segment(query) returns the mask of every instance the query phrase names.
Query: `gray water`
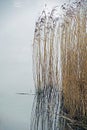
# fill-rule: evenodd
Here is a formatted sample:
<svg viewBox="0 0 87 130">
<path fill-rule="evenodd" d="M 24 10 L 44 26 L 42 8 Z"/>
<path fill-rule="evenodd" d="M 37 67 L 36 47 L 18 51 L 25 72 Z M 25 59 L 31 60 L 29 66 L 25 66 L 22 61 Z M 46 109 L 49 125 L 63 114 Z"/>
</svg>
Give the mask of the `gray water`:
<svg viewBox="0 0 87 130">
<path fill-rule="evenodd" d="M 46 3 L 51 9 L 54 5 L 61 3 L 61 0 L 58 2 L 55 0 L 37 0 L 39 1 L 34 0 L 30 1 L 31 0 L 0 0 L 0 130 L 29 130 L 30 120 L 33 101 L 33 95 L 25 95 L 15 94 L 18 93 L 34 93 L 34 86 L 32 68 L 32 45 L 34 28 L 35 22 L 37 18 L 40 14 Z"/>
<path fill-rule="evenodd" d="M 27 96 L 25 96 L 13 94 L 0 94 L 0 130 L 29 130 L 30 124 L 31 111 L 30 111 L 32 108 L 33 97 L 32 95 L 30 96 L 25 95 Z"/>
</svg>

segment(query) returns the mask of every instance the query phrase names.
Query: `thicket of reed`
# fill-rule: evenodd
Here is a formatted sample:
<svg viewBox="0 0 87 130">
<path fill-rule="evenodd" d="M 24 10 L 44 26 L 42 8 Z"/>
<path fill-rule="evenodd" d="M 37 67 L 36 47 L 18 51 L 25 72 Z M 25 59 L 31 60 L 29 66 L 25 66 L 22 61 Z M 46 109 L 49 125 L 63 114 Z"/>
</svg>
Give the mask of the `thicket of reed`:
<svg viewBox="0 0 87 130">
<path fill-rule="evenodd" d="M 33 47 L 33 71 L 34 79 L 36 90 L 37 95 L 36 96 L 36 104 L 33 112 L 35 118 L 33 118 L 31 130 L 45 130 L 43 129 L 52 130 L 63 130 L 63 126 L 59 128 L 56 124 L 55 122 L 62 122 L 59 120 L 59 116 L 62 112 L 62 111 L 69 115 L 69 117 L 75 119 L 79 120 L 83 119 L 84 120 L 87 116 L 87 1 L 85 0 L 80 0 L 80 1 L 67 5 L 66 4 L 62 5 L 62 9 L 63 11 L 61 16 L 59 16 L 57 10 L 57 5 L 51 12 L 51 13 L 46 14 L 45 10 L 43 11 L 41 15 L 38 19 L 36 23 L 34 36 Z M 64 119 L 62 123 L 64 124 Z M 87 120 L 84 121 L 87 122 Z"/>
<path fill-rule="evenodd" d="M 33 63 L 35 72 L 34 70 L 34 78 L 36 89 L 42 89 L 48 86 L 54 87 L 52 86 L 58 86 L 58 79 L 59 81 L 58 73 L 59 75 L 58 70 L 59 72 L 58 65 L 59 67 L 58 62 L 58 54 L 59 56 L 58 49 L 58 42 L 57 44 L 58 38 L 57 40 L 56 34 L 58 33 L 56 27 L 57 26 L 56 23 L 55 19 L 53 18 L 53 14 L 55 10 L 54 8 L 51 13 L 50 13 L 48 17 L 48 14 L 47 16 L 45 11 L 42 12 L 42 15 L 41 15 L 36 23 L 36 25 L 34 37 L 33 52 L 34 50 L 33 55 L 33 61 L 34 61 Z"/>
<path fill-rule="evenodd" d="M 86 10 L 87 10 L 83 4 L 84 3 L 78 3 L 83 5 L 78 5 L 78 7 L 73 11 L 71 7 L 66 13 L 66 14 L 64 18 L 64 21 L 61 33 L 61 51 L 62 71 L 62 85 L 64 100 L 64 107 L 66 110 L 66 111 L 70 116 L 81 119 L 82 117 L 87 116 L 87 26 L 87 14 Z"/>
<path fill-rule="evenodd" d="M 58 27 L 56 19 L 53 18 L 54 16 L 55 9 L 54 8 L 48 16 L 44 10 L 36 23 L 34 38 L 33 47 L 33 61 L 34 69 L 33 67 L 34 73 L 34 78 L 36 90 L 36 103 L 32 116 L 35 118 L 32 118 L 31 126 L 31 130 L 53 130 L 51 129 L 58 130 L 59 128 L 58 124 L 60 108 L 61 104 L 60 99 L 61 101 L 61 85 L 58 84 L 61 84 L 60 79 L 60 75 L 59 71 L 61 70 L 59 64 L 60 56 L 58 52 L 59 47 L 58 42 L 58 38 L 56 37 L 56 33 L 60 33 L 58 31 Z"/>
</svg>

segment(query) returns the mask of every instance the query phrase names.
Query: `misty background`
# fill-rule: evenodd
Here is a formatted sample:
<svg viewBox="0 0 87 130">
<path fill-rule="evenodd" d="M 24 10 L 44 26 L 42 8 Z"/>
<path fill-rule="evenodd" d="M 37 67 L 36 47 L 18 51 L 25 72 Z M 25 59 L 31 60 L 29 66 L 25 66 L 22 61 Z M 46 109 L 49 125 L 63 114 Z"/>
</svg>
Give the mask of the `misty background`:
<svg viewBox="0 0 87 130">
<path fill-rule="evenodd" d="M 0 0 L 0 130 L 29 130 L 30 121 L 30 117 L 32 106 L 34 96 L 32 95 L 20 95 L 16 94 L 21 92 L 26 93 L 31 93 L 29 94 L 35 93 L 34 82 L 33 82 L 32 61 L 32 47 L 34 30 L 35 26 L 35 22 L 43 9 L 46 3 L 47 5 L 49 10 L 54 6 L 62 4 L 61 0 L 14 0 Z M 70 0 L 63 0 L 62 2 L 65 2 Z"/>
</svg>

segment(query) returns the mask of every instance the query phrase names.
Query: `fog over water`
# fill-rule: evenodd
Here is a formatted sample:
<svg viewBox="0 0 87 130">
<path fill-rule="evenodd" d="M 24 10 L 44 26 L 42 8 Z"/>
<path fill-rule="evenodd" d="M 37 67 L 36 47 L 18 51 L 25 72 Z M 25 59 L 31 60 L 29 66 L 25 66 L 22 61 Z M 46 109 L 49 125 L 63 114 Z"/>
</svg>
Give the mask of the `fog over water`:
<svg viewBox="0 0 87 130">
<path fill-rule="evenodd" d="M 35 22 L 40 14 L 46 3 L 50 10 L 54 5 L 59 5 L 61 4 L 61 0 L 37 0 L 39 1 L 33 0 L 0 0 L 0 130 L 29 130 L 30 119 L 30 115 L 34 96 L 32 95 L 19 95 L 15 93 L 22 93 L 20 92 L 29 93 L 34 93 L 33 73 L 32 72 L 32 45 L 34 29 Z M 69 1 L 67 0 L 63 0 L 63 2 Z"/>
</svg>

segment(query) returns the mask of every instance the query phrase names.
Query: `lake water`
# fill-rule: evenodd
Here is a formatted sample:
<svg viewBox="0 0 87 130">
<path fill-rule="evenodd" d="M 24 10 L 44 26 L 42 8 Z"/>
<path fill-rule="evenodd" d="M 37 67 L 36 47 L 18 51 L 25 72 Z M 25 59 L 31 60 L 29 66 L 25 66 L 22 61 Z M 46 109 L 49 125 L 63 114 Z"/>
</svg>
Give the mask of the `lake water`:
<svg viewBox="0 0 87 130">
<path fill-rule="evenodd" d="M 2 94 L 4 93 L 0 94 L 0 130 L 29 130 L 30 124 L 30 120 L 32 107 L 33 99 L 34 96 L 32 95 L 26 95 L 10 94 Z"/>
</svg>

